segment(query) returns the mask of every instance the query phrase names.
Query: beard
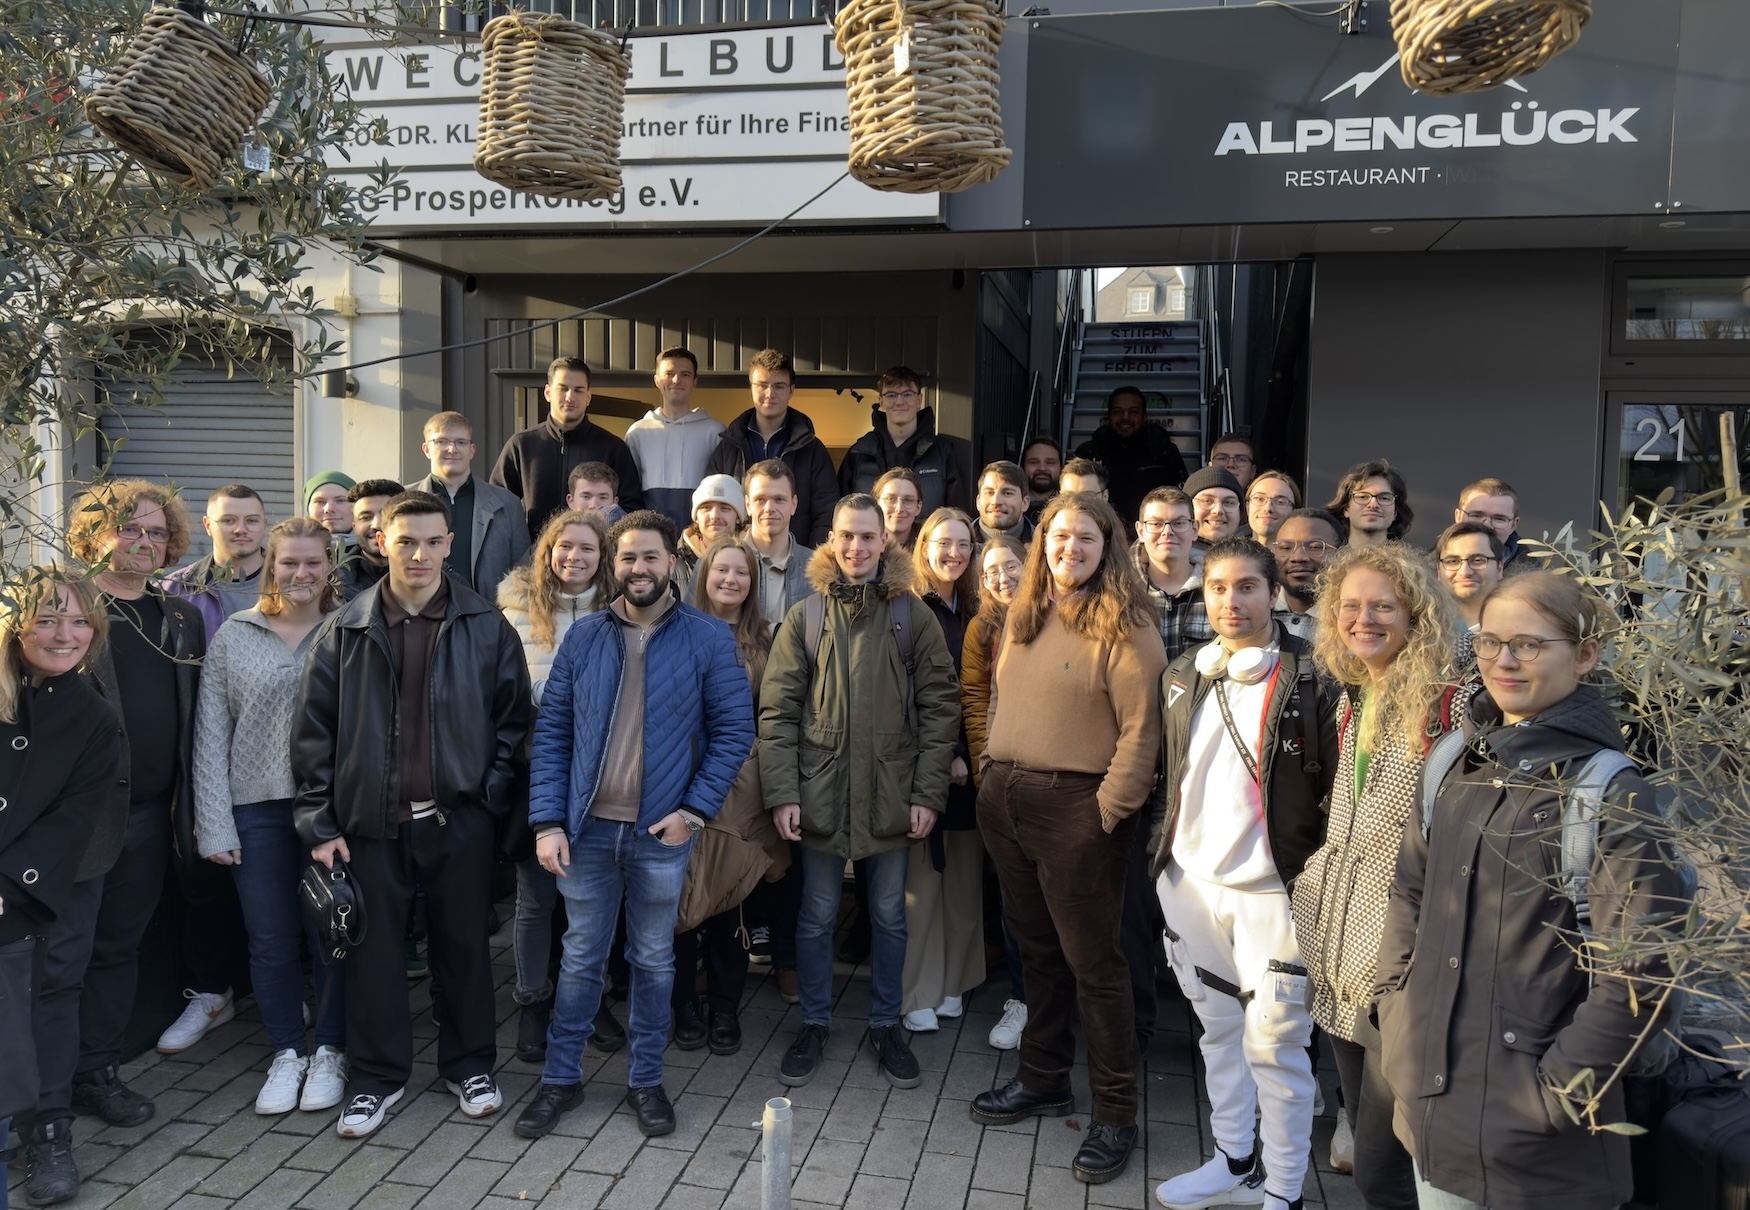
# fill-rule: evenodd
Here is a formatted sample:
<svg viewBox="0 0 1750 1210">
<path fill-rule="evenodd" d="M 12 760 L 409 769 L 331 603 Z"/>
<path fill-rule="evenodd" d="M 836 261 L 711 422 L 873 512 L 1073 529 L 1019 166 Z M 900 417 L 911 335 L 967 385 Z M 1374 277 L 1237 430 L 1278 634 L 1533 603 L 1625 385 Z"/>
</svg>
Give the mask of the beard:
<svg viewBox="0 0 1750 1210">
<path fill-rule="evenodd" d="M 638 608 L 646 608 L 656 603 L 669 591 L 670 579 L 666 577 L 654 577 L 647 581 L 641 579 L 635 582 L 622 582 L 620 586 L 622 594 L 629 603 Z"/>
<path fill-rule="evenodd" d="M 1299 601 L 1310 603 L 1315 601 L 1317 596 L 1315 583 L 1310 583 L 1302 587 L 1297 587 L 1284 578 L 1281 585 L 1285 594 L 1294 598 Z"/>
<path fill-rule="evenodd" d="M 1048 496 L 1054 493 L 1057 487 L 1057 482 L 1056 478 L 1040 471 L 1029 478 L 1029 486 L 1031 493 L 1037 496 Z"/>
</svg>

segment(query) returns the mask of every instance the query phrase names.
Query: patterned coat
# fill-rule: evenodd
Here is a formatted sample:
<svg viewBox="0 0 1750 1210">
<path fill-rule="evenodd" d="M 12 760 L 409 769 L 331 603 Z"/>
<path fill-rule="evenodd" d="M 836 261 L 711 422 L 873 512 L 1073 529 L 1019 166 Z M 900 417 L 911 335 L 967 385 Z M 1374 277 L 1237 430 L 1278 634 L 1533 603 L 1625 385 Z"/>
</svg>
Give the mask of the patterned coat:
<svg viewBox="0 0 1750 1210">
<path fill-rule="evenodd" d="M 1355 765 L 1362 710 L 1359 697 L 1351 691 L 1340 734 L 1341 753 L 1332 794 L 1325 842 L 1308 861 L 1292 892 L 1294 922 L 1301 953 L 1314 984 L 1311 1010 L 1314 1021 L 1333 1036 L 1354 1042 L 1365 1025 L 1374 992 L 1378 955 L 1404 826 L 1418 803 L 1423 759 L 1434 738 L 1453 727 L 1474 688 L 1467 688 L 1443 702 L 1419 749 L 1421 755 L 1412 758 L 1401 732 L 1393 728 L 1375 736 L 1365 786 L 1358 800 L 1355 791 Z"/>
</svg>

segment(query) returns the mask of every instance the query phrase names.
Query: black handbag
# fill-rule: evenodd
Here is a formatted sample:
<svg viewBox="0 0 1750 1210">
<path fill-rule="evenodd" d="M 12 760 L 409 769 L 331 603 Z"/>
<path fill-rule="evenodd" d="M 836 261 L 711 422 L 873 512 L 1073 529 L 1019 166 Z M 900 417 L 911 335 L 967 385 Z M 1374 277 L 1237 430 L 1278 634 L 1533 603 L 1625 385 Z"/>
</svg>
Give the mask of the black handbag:
<svg viewBox="0 0 1750 1210">
<path fill-rule="evenodd" d="M 319 956 L 325 965 L 344 959 L 351 950 L 361 944 L 365 936 L 366 924 L 362 895 L 345 862 L 335 855 L 330 869 L 314 863 L 306 868 L 300 881 L 299 898 L 302 909 L 317 938 Z"/>
<path fill-rule="evenodd" d="M 32 1021 L 34 936 L 0 946 L 0 1072 L 7 1073 L 0 1080 L 0 1119 L 34 1112 L 37 1106 L 39 1072 Z"/>
</svg>

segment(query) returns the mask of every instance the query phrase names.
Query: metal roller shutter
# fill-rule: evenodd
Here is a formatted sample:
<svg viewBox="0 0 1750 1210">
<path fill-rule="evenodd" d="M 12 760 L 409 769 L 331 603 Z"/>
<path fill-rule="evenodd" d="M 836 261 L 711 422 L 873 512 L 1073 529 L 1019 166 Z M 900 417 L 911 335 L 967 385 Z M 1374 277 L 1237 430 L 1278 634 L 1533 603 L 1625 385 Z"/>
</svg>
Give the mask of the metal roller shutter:
<svg viewBox="0 0 1750 1210">
<path fill-rule="evenodd" d="M 270 394 L 259 380 L 242 372 L 228 377 L 224 366 L 185 361 L 164 387 L 162 404 L 154 407 L 106 406 L 99 419 L 101 457 L 109 459 L 103 473 L 111 477 L 143 478 L 176 484 L 192 517 L 193 539 L 188 560 L 207 552 L 210 545 L 198 520 L 210 492 L 222 484 L 238 481 L 260 492 L 270 525 L 300 512 L 294 480 L 294 412 L 292 395 Z M 132 394 L 122 382 L 110 383 L 111 398 L 127 398 Z"/>
</svg>

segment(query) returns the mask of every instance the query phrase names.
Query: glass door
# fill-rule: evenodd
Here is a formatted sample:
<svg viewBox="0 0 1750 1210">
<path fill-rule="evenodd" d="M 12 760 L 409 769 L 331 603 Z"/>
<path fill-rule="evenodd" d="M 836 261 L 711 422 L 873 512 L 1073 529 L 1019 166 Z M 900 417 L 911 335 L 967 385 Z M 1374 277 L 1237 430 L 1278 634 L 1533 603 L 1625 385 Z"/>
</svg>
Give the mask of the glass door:
<svg viewBox="0 0 1750 1210">
<path fill-rule="evenodd" d="M 1615 478 L 1613 496 L 1617 509 L 1638 498 L 1655 499 L 1667 486 L 1676 490 L 1676 502 L 1724 487 L 1720 416 L 1732 413 L 1737 448 L 1735 454 L 1741 481 L 1750 481 L 1750 392 L 1678 391 L 1614 391 L 1607 396 L 1617 436 L 1613 462 Z"/>
</svg>

